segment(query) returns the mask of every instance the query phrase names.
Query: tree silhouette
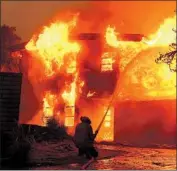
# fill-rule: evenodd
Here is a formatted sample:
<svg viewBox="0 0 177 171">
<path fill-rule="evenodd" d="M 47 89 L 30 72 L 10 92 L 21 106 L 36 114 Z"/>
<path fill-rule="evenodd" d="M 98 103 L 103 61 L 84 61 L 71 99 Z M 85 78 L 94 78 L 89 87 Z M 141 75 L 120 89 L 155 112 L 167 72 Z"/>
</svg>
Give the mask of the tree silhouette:
<svg viewBox="0 0 177 171">
<path fill-rule="evenodd" d="M 170 46 L 170 51 L 164 54 L 160 54 L 160 56 L 156 59 L 156 63 L 162 63 L 162 62 L 167 64 L 172 72 L 176 72 L 177 71 L 176 67 L 176 63 L 177 47 L 177 43 L 172 43 Z M 176 30 L 173 30 L 176 34 L 177 32 Z"/>
<path fill-rule="evenodd" d="M 6 25 L 2 25 L 1 28 L 0 33 L 1 31 L 1 36 L 0 53 L 0 70 L 5 66 L 9 72 L 13 67 L 17 67 L 17 62 L 16 64 L 15 59 L 12 59 L 8 50 L 9 47 L 14 45 L 20 43 L 21 39 L 15 32 L 16 32 L 16 28 L 15 27 L 11 27 Z"/>
</svg>

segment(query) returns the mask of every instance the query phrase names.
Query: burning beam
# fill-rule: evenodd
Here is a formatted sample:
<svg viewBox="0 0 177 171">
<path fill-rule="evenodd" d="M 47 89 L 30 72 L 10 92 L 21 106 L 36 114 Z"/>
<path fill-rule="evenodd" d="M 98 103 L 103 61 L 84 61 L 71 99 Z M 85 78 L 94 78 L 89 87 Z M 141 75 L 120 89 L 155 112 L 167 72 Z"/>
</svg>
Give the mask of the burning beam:
<svg viewBox="0 0 177 171">
<path fill-rule="evenodd" d="M 120 35 L 120 40 L 123 41 L 131 41 L 138 42 L 142 41 L 142 40 L 144 36 L 145 35 L 139 34 L 120 34 L 119 37 Z"/>
<path fill-rule="evenodd" d="M 72 36 L 71 38 L 73 39 L 80 40 L 95 40 L 101 38 L 101 34 L 97 33 L 81 33 L 76 36 Z M 132 41 L 139 42 L 143 39 L 144 35 L 140 34 L 122 34 L 118 35 L 120 36 L 120 41 Z M 28 42 L 22 42 L 24 43 L 14 45 L 9 47 L 8 49 L 10 52 L 21 51 L 19 50 L 24 50 L 26 45 L 27 45 Z"/>
</svg>

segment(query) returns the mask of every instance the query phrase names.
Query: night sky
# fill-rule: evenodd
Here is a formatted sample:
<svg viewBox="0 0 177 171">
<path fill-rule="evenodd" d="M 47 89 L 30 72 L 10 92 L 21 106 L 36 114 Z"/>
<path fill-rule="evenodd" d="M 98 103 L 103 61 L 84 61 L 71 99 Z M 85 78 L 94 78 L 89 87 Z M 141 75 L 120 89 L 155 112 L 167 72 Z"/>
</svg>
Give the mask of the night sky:
<svg viewBox="0 0 177 171">
<path fill-rule="evenodd" d="M 59 15 L 65 11 L 80 11 L 82 20 L 85 25 L 89 25 L 89 30 L 94 31 L 98 31 L 102 24 L 108 24 L 115 25 L 118 31 L 124 33 L 138 33 L 147 35 L 156 31 L 159 26 L 165 18 L 173 16 L 175 13 L 176 5 L 176 1 L 160 1 L 152 2 L 154 1 L 132 2 L 125 1 L 109 2 L 91 2 L 85 1 L 81 2 L 71 1 L 63 2 L 65 1 L 42 1 L 32 2 L 28 1 L 24 2 L 20 1 L 2 1 L 1 4 L 1 24 L 5 24 L 17 27 L 17 34 L 21 37 L 23 41 L 30 39 L 35 32 L 40 28 L 48 23 L 55 17 Z M 82 31 L 88 31 L 88 28 L 84 27 L 83 26 Z"/>
</svg>

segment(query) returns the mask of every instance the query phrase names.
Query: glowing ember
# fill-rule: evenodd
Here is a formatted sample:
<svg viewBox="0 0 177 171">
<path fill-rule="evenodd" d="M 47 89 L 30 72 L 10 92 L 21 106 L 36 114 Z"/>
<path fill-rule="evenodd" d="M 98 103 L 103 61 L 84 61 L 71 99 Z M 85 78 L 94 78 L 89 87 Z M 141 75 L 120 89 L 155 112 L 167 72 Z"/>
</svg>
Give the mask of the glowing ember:
<svg viewBox="0 0 177 171">
<path fill-rule="evenodd" d="M 12 52 L 11 55 L 12 57 L 17 58 L 22 58 L 22 53 L 19 52 L 21 51 L 15 51 L 17 52 Z"/>
</svg>

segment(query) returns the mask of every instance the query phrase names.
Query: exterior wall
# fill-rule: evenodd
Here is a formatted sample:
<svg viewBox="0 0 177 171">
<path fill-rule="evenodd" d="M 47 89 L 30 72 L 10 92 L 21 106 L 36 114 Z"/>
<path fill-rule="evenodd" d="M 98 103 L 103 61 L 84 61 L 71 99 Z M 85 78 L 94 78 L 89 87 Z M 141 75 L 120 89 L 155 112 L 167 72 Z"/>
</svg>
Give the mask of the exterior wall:
<svg viewBox="0 0 177 171">
<path fill-rule="evenodd" d="M 1 129 L 6 130 L 12 130 L 17 123 L 18 122 L 19 114 L 19 109 L 21 92 L 22 74 L 18 73 L 2 73 L 1 71 L 0 76 L 0 117 Z"/>
<path fill-rule="evenodd" d="M 120 102 L 115 105 L 115 126 L 114 133 L 115 131 L 114 137 L 116 142 L 122 143 L 126 142 L 130 144 L 138 145 L 161 144 L 168 144 L 172 145 L 176 144 L 176 99 L 172 100 L 168 100 L 148 101 L 130 101 Z"/>
</svg>

